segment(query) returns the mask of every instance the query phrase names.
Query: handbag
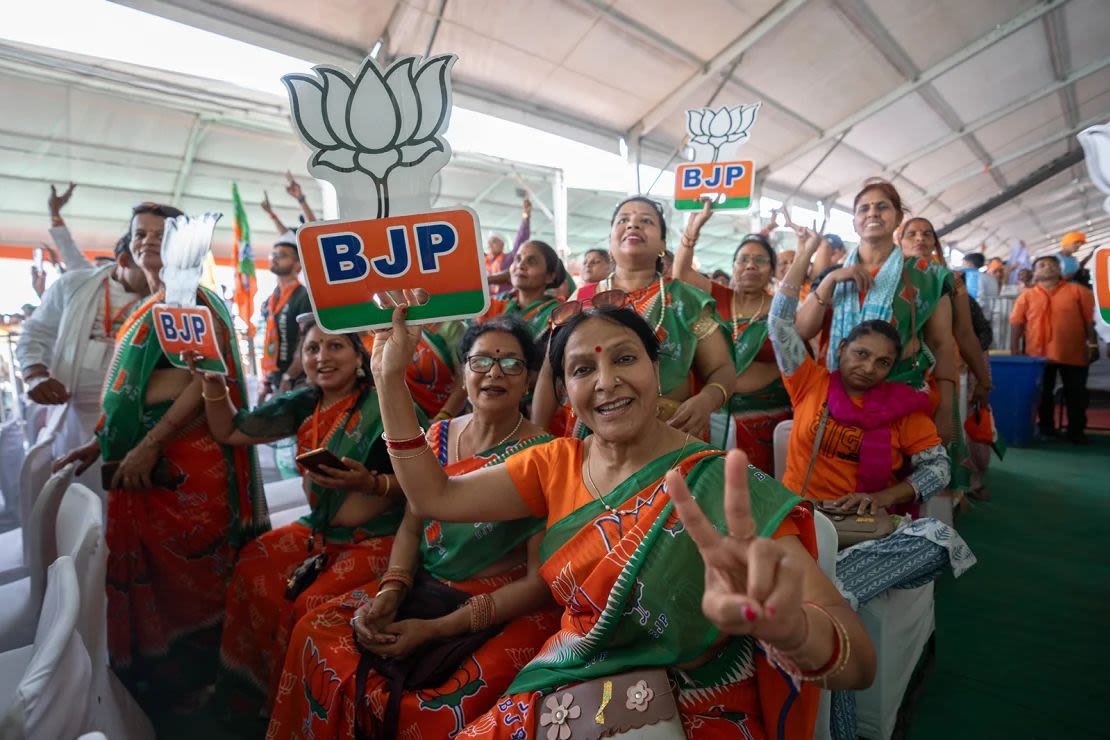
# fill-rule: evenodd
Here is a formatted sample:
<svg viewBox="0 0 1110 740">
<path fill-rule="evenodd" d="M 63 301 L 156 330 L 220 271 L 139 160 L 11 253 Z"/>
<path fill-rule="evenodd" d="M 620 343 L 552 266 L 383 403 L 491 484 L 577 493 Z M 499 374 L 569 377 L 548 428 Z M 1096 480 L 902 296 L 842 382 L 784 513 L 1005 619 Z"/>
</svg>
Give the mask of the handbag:
<svg viewBox="0 0 1110 740">
<path fill-rule="evenodd" d="M 867 540 L 882 539 L 895 531 L 894 518 L 883 507 L 874 515 L 868 514 L 862 515 L 833 506 L 832 502 L 814 499 L 806 499 L 813 501 L 815 507 L 827 516 L 835 527 L 838 537 L 838 548 L 842 549 Z M 830 413 L 827 401 L 823 407 L 815 437 L 813 448 L 800 495 L 804 499 L 822 441 Z"/>
<path fill-rule="evenodd" d="M 597 740 L 601 738 L 636 738 L 640 740 L 685 740 L 686 736 L 678 709 L 673 687 L 665 668 L 648 668 L 594 679 L 558 689 L 543 698 L 536 712 L 535 737 L 566 737 L 578 740 Z"/>
<path fill-rule="evenodd" d="M 489 639 L 501 631 L 502 625 L 492 625 L 485 629 L 440 640 L 426 642 L 410 655 L 400 659 L 376 655 L 359 647 L 361 655 L 356 672 L 355 696 L 361 698 L 365 694 L 368 675 L 372 669 L 386 680 L 388 697 L 381 726 L 376 733 L 362 726 L 363 712 L 355 712 L 355 738 L 396 738 L 401 700 L 404 692 L 438 687 L 447 681 L 470 656 Z M 412 587 L 397 611 L 396 621 L 407 619 L 435 619 L 454 612 L 472 596 L 468 593 L 446 585 L 421 569 L 415 575 Z"/>
<path fill-rule="evenodd" d="M 284 597 L 289 601 L 295 601 L 303 591 L 307 589 L 327 566 L 328 561 L 326 552 L 321 552 L 310 556 L 297 566 L 287 579 Z"/>
</svg>

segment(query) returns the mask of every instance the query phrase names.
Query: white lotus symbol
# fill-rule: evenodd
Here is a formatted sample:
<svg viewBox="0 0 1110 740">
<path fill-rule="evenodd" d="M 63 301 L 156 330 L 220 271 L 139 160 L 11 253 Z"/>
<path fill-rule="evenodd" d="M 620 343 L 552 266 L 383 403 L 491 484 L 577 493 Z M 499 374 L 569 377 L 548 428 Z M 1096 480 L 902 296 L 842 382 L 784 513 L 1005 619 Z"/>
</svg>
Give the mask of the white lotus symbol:
<svg viewBox="0 0 1110 740">
<path fill-rule="evenodd" d="M 690 135 L 690 143 L 695 144 L 707 145 L 713 148 L 713 162 L 717 161 L 722 146 L 743 141 L 748 138 L 748 129 L 754 124 L 761 102 L 748 105 L 740 105 L 730 108 L 726 106 L 715 111 L 710 108 L 693 109 L 688 111 L 687 129 Z"/>
<path fill-rule="evenodd" d="M 198 217 L 191 217 L 184 214 L 165 221 L 161 251 L 163 265 L 160 273 L 165 289 L 165 303 L 176 306 L 192 307 L 196 305 L 196 293 L 201 280 L 205 260 L 210 251 L 215 227 L 223 214 L 207 212 Z"/>
<path fill-rule="evenodd" d="M 1110 124 L 1110 123 L 1089 127 L 1078 134 L 1077 137 L 1084 150 L 1086 163 L 1091 179 L 1098 188 L 1110 196 Z M 1110 214 L 1110 197 L 1104 202 L 1104 209 Z"/>
<path fill-rule="evenodd" d="M 451 109 L 450 70 L 457 58 L 453 55 L 442 55 L 423 61 L 413 56 L 398 58 L 383 75 L 372 58 L 367 56 L 355 78 L 339 68 L 322 64 L 312 68 L 316 74 L 289 74 L 282 78 L 289 92 L 293 121 L 303 141 L 316 152 L 309 159 L 308 170 L 313 176 L 330 181 L 336 188 L 342 216 L 346 218 L 368 216 L 367 207 L 379 218 L 426 210 L 431 177 L 450 159 L 450 146 L 441 136 L 447 127 Z M 390 198 L 409 201 L 390 208 Z"/>
</svg>

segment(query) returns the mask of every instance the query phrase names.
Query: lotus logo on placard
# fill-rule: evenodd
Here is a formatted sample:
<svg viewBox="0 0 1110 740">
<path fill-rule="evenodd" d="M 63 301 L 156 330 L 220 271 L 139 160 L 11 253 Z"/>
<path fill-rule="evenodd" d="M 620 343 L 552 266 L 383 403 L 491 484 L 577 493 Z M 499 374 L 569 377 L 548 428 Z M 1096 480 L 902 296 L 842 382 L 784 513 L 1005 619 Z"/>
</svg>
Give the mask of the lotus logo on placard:
<svg viewBox="0 0 1110 740">
<path fill-rule="evenodd" d="M 679 210 L 702 209 L 704 199 L 710 200 L 712 209 L 740 209 L 749 207 L 752 187 L 752 161 L 737 161 L 739 149 L 750 137 L 749 131 L 755 122 L 761 103 L 757 103 L 730 107 L 690 109 L 686 115 L 687 142 L 693 153 L 693 163 L 680 165 L 676 170 L 675 185 L 675 208 Z"/>
<path fill-rule="evenodd" d="M 430 209 L 429 194 L 431 177 L 450 160 L 451 148 L 442 135 L 447 128 L 451 109 L 450 70 L 457 58 L 453 55 L 441 55 L 422 62 L 416 56 L 397 58 L 383 75 L 372 58 L 367 57 L 354 78 L 341 69 L 323 64 L 313 68 L 317 75 L 291 74 L 282 77 L 289 93 L 293 120 L 302 140 L 316 151 L 307 167 L 313 176 L 329 181 L 336 187 L 340 216 L 388 216 Z M 395 203 L 400 198 L 410 202 Z"/>
<path fill-rule="evenodd" d="M 687 111 L 687 130 L 691 147 L 695 150 L 694 161 L 702 161 L 717 162 L 720 158 L 722 148 L 733 150 L 739 147 L 749 136 L 748 131 L 754 123 L 761 103 L 748 105 L 739 105 L 732 108 L 723 107 L 716 111 L 709 108 L 694 109 Z M 708 147 L 710 154 L 706 157 L 705 147 Z"/>
</svg>

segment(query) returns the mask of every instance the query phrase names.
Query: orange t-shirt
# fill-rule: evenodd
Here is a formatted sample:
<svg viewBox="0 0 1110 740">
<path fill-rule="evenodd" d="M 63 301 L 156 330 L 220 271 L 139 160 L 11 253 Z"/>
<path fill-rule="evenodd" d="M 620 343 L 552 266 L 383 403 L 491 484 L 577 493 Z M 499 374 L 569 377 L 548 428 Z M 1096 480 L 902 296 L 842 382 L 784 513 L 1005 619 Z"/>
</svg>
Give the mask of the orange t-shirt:
<svg viewBox="0 0 1110 740">
<path fill-rule="evenodd" d="M 534 516 L 547 518 L 548 528 L 583 506 L 592 502 L 594 498 L 585 486 L 582 479 L 583 441 L 576 438 L 559 438 L 547 443 L 530 447 L 514 454 L 506 460 L 505 466 L 520 495 Z M 795 508 L 798 513 L 785 518 L 773 535 L 775 539 L 788 535 L 800 536 L 798 521 L 808 514 L 807 510 Z M 609 501 L 610 505 L 617 509 L 617 501 Z"/>
<path fill-rule="evenodd" d="M 830 379 L 828 371 L 808 357 L 792 376 L 783 376 L 794 406 L 794 420 L 788 446 L 786 471 L 782 482 L 787 488 L 800 493 L 810 461 L 823 406 L 827 398 Z M 860 449 L 863 433 L 862 428 L 840 425 L 830 416 L 826 424 L 821 446 L 816 458 L 806 494 L 808 498 L 831 500 L 855 492 Z M 891 433 L 891 478 L 888 484 L 896 482 L 894 472 L 901 468 L 905 458 L 941 444 L 934 422 L 926 413 L 917 411 L 893 422 Z M 862 407 L 862 397 L 852 401 Z"/>
<path fill-rule="evenodd" d="M 1086 345 L 1089 325 L 1093 322 L 1094 296 L 1091 290 L 1075 283 L 1060 282 L 1050 291 L 1039 285 L 1022 292 L 1015 302 L 1009 322 L 1014 325 L 1025 325 L 1026 355 L 1044 357 L 1059 364 L 1085 366 L 1089 363 Z"/>
</svg>

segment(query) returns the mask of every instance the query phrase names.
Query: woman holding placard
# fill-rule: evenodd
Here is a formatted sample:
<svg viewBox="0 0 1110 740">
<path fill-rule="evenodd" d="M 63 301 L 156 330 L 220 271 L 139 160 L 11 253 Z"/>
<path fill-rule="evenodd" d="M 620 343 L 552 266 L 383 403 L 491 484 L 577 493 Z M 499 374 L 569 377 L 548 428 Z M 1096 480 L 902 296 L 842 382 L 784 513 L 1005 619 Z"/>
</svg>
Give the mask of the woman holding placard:
<svg viewBox="0 0 1110 740">
<path fill-rule="evenodd" d="M 369 374 L 369 357 L 358 334 L 328 334 L 318 327 L 311 314 L 301 315 L 301 360 L 309 381 L 306 386 L 277 396 L 248 411 L 229 400 L 221 375 L 204 374 L 203 383 L 206 416 L 214 437 L 224 443 L 244 447 L 296 435 L 310 513 L 295 522 L 263 535 L 242 550 L 226 595 L 227 613 L 220 651 L 222 669 L 216 692 L 224 710 L 239 717 L 254 718 L 272 703 L 290 635 L 296 621 L 309 610 L 381 574 L 387 566 L 392 541 L 403 514 L 401 492 L 381 438 L 382 428 L 377 395 Z"/>
<path fill-rule="evenodd" d="M 613 274 L 601 282 L 583 286 L 576 292 L 573 300 L 553 312 L 553 320 L 558 322 L 557 314 L 564 310 L 572 312 L 584 302 L 598 306 L 619 303 L 633 309 L 650 325 L 660 344 L 660 379 L 657 402 L 658 417 L 674 428 L 703 438 L 707 435 L 710 415 L 728 401 L 736 374 L 725 328 L 717 315 L 712 297 L 701 290 L 663 275 L 663 257 L 666 250 L 666 224 L 661 204 L 641 196 L 634 196 L 621 202 L 614 211 L 610 236 L 610 250 L 616 265 Z M 542 426 L 548 426 L 557 408 L 552 369 L 546 362 L 538 381 L 532 419 Z M 574 422 L 567 425 L 567 433 L 584 434 L 585 427 Z"/>
<path fill-rule="evenodd" d="M 818 699 L 817 680 L 833 688 L 863 688 L 873 678 L 874 654 L 862 624 L 816 565 L 814 524 L 809 509 L 774 480 L 748 467 L 742 453 L 723 454 L 658 419 L 659 341 L 653 327 L 628 307 L 576 305 L 576 312 L 556 318 L 547 361 L 578 416 L 594 431 L 587 439 L 563 438 L 516 453 L 504 463 L 449 478 L 429 452 L 404 383 L 404 371 L 418 332 L 404 323 L 404 309 L 396 310 L 392 329 L 377 335 L 373 364 L 389 444 L 409 451 L 394 464 L 413 512 L 445 521 L 500 521 L 536 515 L 547 520 L 539 573 L 564 611 L 559 630 L 519 673 L 502 701 L 457 736 L 572 737 L 586 729 L 595 736 L 650 725 L 682 736 L 684 726 L 693 737 L 742 736 L 793 738 L 812 736 Z"/>
<path fill-rule="evenodd" d="M 146 706 L 190 704 L 216 678 L 219 635 L 224 616 L 226 588 L 239 548 L 269 527 L 253 449 L 219 444 L 204 423 L 201 380 L 170 363 L 157 338 L 154 317 L 155 307 L 165 300 L 161 251 L 166 218 L 181 214 L 177 209 L 146 202 L 135 208 L 131 226 L 131 251 L 150 284 L 152 295 L 129 316 L 117 335 L 116 354 L 105 383 L 99 440 L 71 454 L 72 458 L 103 453 L 107 495 L 106 537 L 109 550 L 107 578 L 109 652 L 113 668 Z M 207 306 L 215 320 L 214 333 L 229 375 L 220 379 L 223 395 L 238 404 L 245 403 L 246 393 L 230 314 L 219 296 L 205 288 L 197 289 L 197 306 Z"/>
<path fill-rule="evenodd" d="M 773 349 L 768 335 L 767 318 L 771 302 L 770 285 L 776 273 L 776 253 L 766 237 L 760 234 L 749 234 L 742 239 L 734 254 L 731 285 L 726 287 L 709 280 L 693 268 L 693 251 L 702 228 L 713 212 L 707 202 L 702 211 L 695 214 L 687 226 L 676 255 L 675 274 L 678 279 L 710 294 L 716 303 L 718 313 L 729 326 L 737 374 L 730 387 L 729 411 L 735 425 L 736 446 L 747 454 L 751 463 L 770 475 L 774 474 L 773 433 L 777 424 L 792 417 L 790 400 L 776 366 Z"/>
<path fill-rule="evenodd" d="M 538 517 L 474 524 L 419 519 L 409 511 L 396 536 L 385 576 L 311 611 L 297 623 L 287 654 L 269 730 L 272 737 L 298 738 L 403 737 L 415 726 L 424 737 L 450 737 L 493 705 L 528 659 L 558 627 L 558 617 L 546 585 L 539 575 L 538 551 L 545 523 Z M 500 317 L 468 328 L 460 346 L 466 392 L 474 413 L 433 424 L 425 435 L 436 460 L 450 477 L 501 464 L 513 455 L 554 439 L 522 418 L 519 407 L 541 358 L 527 326 L 518 318 Z M 423 682 L 405 691 L 403 676 L 421 675 Z"/>
</svg>

